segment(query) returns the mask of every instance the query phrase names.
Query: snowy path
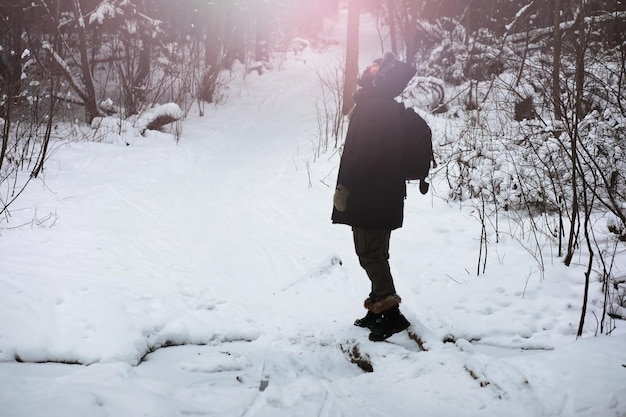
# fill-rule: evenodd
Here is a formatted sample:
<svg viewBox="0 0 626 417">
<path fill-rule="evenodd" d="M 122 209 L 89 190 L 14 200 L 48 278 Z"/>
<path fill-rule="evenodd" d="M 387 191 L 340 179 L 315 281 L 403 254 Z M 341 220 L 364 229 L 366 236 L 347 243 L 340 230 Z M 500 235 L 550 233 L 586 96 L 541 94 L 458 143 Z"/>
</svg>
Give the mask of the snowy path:
<svg viewBox="0 0 626 417">
<path fill-rule="evenodd" d="M 330 208 L 338 159 L 329 153 L 314 162 L 311 146 L 316 132 L 315 95 L 319 84 L 308 62 L 289 60 L 280 71 L 248 76 L 242 94 L 230 97 L 228 105 L 188 119 L 179 145 L 165 134 L 126 138 L 131 144 L 74 143 L 60 148 L 47 166 L 45 181 L 27 191 L 12 221 L 19 225 L 36 217 L 45 221 L 39 226 L 0 230 L 0 413 L 1 417 L 42 416 L 348 416 L 538 416 L 626 416 L 626 334 L 619 328 L 613 336 L 594 338 L 591 324 L 583 340 L 574 341 L 583 281 L 580 270 L 549 264 L 542 280 L 530 255 L 514 242 L 505 240 L 489 255 L 486 275 L 475 277 L 479 230 L 470 208 L 449 207 L 440 197 L 422 197 L 410 187 L 404 228 L 392 234 L 392 266 L 405 311 L 426 351 L 404 333 L 382 344 L 369 343 L 366 332 L 351 325 L 364 311 L 361 306 L 369 285 L 355 258 L 349 228 L 330 224 Z M 354 363 L 358 358 L 370 364 L 374 372 L 366 372 Z"/>
</svg>

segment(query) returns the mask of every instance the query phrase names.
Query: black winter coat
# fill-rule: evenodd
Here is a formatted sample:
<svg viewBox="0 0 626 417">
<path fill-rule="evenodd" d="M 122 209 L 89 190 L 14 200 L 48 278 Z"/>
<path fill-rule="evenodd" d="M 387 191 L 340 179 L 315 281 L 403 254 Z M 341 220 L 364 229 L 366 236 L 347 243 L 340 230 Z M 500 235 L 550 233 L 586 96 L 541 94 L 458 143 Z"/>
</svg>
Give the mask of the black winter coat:
<svg viewBox="0 0 626 417">
<path fill-rule="evenodd" d="M 402 227 L 404 202 L 406 194 L 406 186 L 402 169 L 402 116 L 401 105 L 388 95 L 380 94 L 374 89 L 364 89 L 355 97 L 356 105 L 350 120 L 339 168 L 337 183 L 347 187 L 350 193 L 347 202 L 347 210 L 342 213 L 333 208 L 332 219 L 333 223 L 339 223 L 361 228 L 393 230 Z"/>
</svg>

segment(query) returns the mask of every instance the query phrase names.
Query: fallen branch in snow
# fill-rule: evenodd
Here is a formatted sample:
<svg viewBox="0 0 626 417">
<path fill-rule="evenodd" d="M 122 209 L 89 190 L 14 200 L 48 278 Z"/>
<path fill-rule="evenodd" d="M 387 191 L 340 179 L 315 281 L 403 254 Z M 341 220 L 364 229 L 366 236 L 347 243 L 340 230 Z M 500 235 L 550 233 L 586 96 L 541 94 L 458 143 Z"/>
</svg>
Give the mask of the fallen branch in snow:
<svg viewBox="0 0 626 417">
<path fill-rule="evenodd" d="M 158 130 L 168 124 L 181 120 L 183 116 L 183 112 L 179 106 L 175 103 L 169 103 L 156 106 L 148 110 L 143 112 L 137 117 L 136 126 L 142 136 L 144 135 L 146 130 Z"/>
<path fill-rule="evenodd" d="M 341 344 L 341 349 L 343 353 L 347 356 L 351 363 L 355 364 L 361 369 L 366 372 L 370 373 L 374 371 L 369 355 L 362 355 L 359 349 L 357 344 L 348 343 L 347 345 Z"/>
</svg>

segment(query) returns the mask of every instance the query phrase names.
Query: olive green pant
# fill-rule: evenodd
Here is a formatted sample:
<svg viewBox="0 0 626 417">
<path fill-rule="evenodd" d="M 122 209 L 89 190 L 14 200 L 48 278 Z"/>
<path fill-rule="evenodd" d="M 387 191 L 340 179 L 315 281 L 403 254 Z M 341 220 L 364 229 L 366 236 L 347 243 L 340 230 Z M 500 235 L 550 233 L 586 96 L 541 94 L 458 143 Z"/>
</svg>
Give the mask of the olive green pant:
<svg viewBox="0 0 626 417">
<path fill-rule="evenodd" d="M 356 253 L 359 259 L 360 264 L 366 272 L 371 282 L 371 292 L 369 296 L 372 302 L 375 302 L 389 296 L 396 294 L 392 276 L 390 270 L 389 261 L 389 254 L 390 230 L 376 230 L 357 228 L 353 228 L 353 235 Z"/>
</svg>

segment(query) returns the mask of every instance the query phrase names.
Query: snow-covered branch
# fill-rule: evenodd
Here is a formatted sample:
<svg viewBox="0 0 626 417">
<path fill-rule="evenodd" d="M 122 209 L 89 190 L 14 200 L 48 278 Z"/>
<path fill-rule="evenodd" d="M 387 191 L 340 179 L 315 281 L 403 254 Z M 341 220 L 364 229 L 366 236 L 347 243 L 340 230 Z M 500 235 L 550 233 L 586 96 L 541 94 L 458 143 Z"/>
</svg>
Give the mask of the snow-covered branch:
<svg viewBox="0 0 626 417">
<path fill-rule="evenodd" d="M 553 31 L 553 27 L 551 25 L 550 27 L 540 28 L 525 32 L 516 33 L 509 36 L 509 40 L 513 42 L 521 42 L 528 38 L 535 39 L 544 36 L 552 35 Z M 614 12 L 612 13 L 605 13 L 597 15 L 585 17 L 585 23 L 591 25 L 606 22 L 611 20 L 626 21 L 626 12 Z M 577 20 L 569 20 L 571 21 L 563 22 L 559 25 L 561 32 L 568 30 L 575 26 Z"/>
<path fill-rule="evenodd" d="M 48 42 L 43 42 L 42 48 L 47 51 L 52 59 L 56 64 L 62 71 L 66 79 L 70 84 L 71 88 L 75 91 L 82 100 L 85 101 L 87 97 L 87 93 L 81 86 L 81 82 L 75 74 L 73 74 L 69 66 L 65 61 L 54 49 Z"/>
</svg>

